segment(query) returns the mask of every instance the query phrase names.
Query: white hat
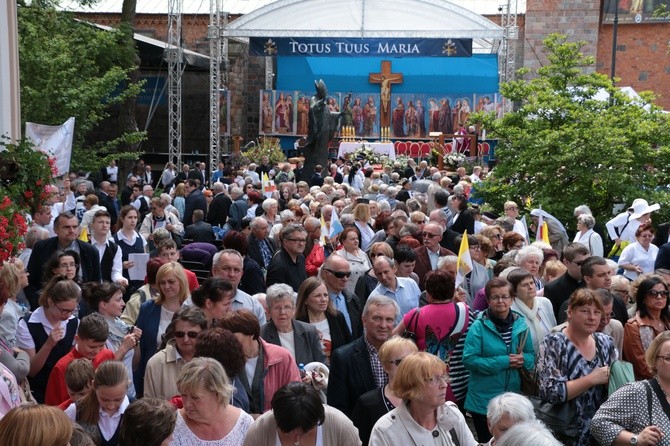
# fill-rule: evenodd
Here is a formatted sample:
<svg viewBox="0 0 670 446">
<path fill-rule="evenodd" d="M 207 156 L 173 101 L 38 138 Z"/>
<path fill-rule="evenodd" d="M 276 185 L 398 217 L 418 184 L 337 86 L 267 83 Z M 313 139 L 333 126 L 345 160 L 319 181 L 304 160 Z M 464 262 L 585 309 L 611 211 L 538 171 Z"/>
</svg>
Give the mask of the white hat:
<svg viewBox="0 0 670 446">
<path fill-rule="evenodd" d="M 660 204 L 657 203 L 650 206 L 647 201 L 643 199 L 635 199 L 630 209 L 634 210 L 629 219 L 635 219 L 639 218 L 644 215 L 660 209 Z"/>
</svg>

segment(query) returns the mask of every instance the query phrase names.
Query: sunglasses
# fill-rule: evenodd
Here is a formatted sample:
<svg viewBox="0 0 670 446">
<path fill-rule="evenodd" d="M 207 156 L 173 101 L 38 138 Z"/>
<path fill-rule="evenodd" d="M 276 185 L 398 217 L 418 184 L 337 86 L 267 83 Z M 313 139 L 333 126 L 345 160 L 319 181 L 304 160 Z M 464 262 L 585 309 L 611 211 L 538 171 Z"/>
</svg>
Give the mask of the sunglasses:
<svg viewBox="0 0 670 446">
<path fill-rule="evenodd" d="M 334 271 L 329 269 L 324 269 L 334 275 L 337 278 L 347 278 L 351 276 L 351 272 Z"/>
<path fill-rule="evenodd" d="M 198 337 L 199 333 L 200 332 L 192 331 L 185 332 L 183 331 L 175 331 L 174 334 L 175 338 L 179 338 L 179 339 L 183 338 L 187 335 L 190 339 L 194 339 Z"/>
<path fill-rule="evenodd" d="M 667 298 L 670 294 L 670 292 L 664 290 L 660 291 L 655 290 L 651 290 L 647 292 L 647 296 L 648 295 L 655 298 L 662 297 L 663 297 Z"/>
</svg>

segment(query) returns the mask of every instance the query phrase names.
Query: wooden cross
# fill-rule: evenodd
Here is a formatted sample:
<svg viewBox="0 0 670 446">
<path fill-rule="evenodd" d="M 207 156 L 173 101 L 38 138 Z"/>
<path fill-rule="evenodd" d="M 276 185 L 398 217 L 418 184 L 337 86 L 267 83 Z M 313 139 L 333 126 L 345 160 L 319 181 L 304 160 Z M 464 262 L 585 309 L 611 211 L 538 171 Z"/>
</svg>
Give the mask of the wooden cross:
<svg viewBox="0 0 670 446">
<path fill-rule="evenodd" d="M 391 93 L 391 84 L 399 84 L 403 82 L 403 73 L 391 73 L 391 61 L 383 60 L 380 73 L 369 73 L 369 83 L 380 84 L 381 101 L 380 124 L 381 127 L 390 127 L 391 117 L 390 109 Z"/>
</svg>

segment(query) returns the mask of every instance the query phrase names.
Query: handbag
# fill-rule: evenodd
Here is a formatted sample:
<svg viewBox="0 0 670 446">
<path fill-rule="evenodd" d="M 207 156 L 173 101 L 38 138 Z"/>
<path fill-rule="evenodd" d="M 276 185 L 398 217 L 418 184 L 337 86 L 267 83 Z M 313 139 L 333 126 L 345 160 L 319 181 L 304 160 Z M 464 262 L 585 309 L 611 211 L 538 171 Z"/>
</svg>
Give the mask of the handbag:
<svg viewBox="0 0 670 446">
<path fill-rule="evenodd" d="M 559 440 L 570 443 L 571 442 L 566 440 L 572 440 L 578 437 L 579 433 L 577 418 L 576 399 L 569 400 L 564 402 L 553 403 L 543 400 L 538 397 L 530 397 L 537 419 L 541 421 L 556 435 Z"/>
<path fill-rule="evenodd" d="M 401 336 L 404 338 L 409 339 L 416 343 L 417 339 L 416 333 L 416 329 L 418 322 L 418 316 L 421 309 L 418 307 L 411 317 L 408 324 L 403 332 Z M 414 323 L 414 331 L 410 328 L 415 320 L 416 318 L 416 323 Z"/>
<path fill-rule="evenodd" d="M 538 394 L 539 390 L 537 372 L 535 369 L 531 370 L 527 370 L 522 366 L 519 370 L 521 385 L 521 393 L 527 396 L 534 396 Z M 527 329 L 521 336 L 518 346 L 518 354 L 523 354 L 523 348 L 526 344 L 529 333 L 529 329 Z"/>
<path fill-rule="evenodd" d="M 610 365 L 610 369 L 608 389 L 608 395 L 612 395 L 614 392 L 625 384 L 635 382 L 633 366 L 630 362 L 620 360 L 616 360 Z"/>
</svg>

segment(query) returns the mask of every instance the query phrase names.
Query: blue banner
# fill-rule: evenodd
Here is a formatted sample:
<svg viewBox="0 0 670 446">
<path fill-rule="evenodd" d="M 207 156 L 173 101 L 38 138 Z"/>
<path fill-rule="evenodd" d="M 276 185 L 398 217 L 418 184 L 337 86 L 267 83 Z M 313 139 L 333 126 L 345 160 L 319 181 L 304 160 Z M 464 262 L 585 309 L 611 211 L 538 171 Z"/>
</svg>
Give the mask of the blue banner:
<svg viewBox="0 0 670 446">
<path fill-rule="evenodd" d="M 391 38 L 387 39 L 369 38 L 280 38 L 250 37 L 249 54 L 256 56 L 301 56 L 324 57 L 369 57 L 373 56 L 392 57 L 472 57 L 472 39 L 438 38 Z"/>
</svg>

